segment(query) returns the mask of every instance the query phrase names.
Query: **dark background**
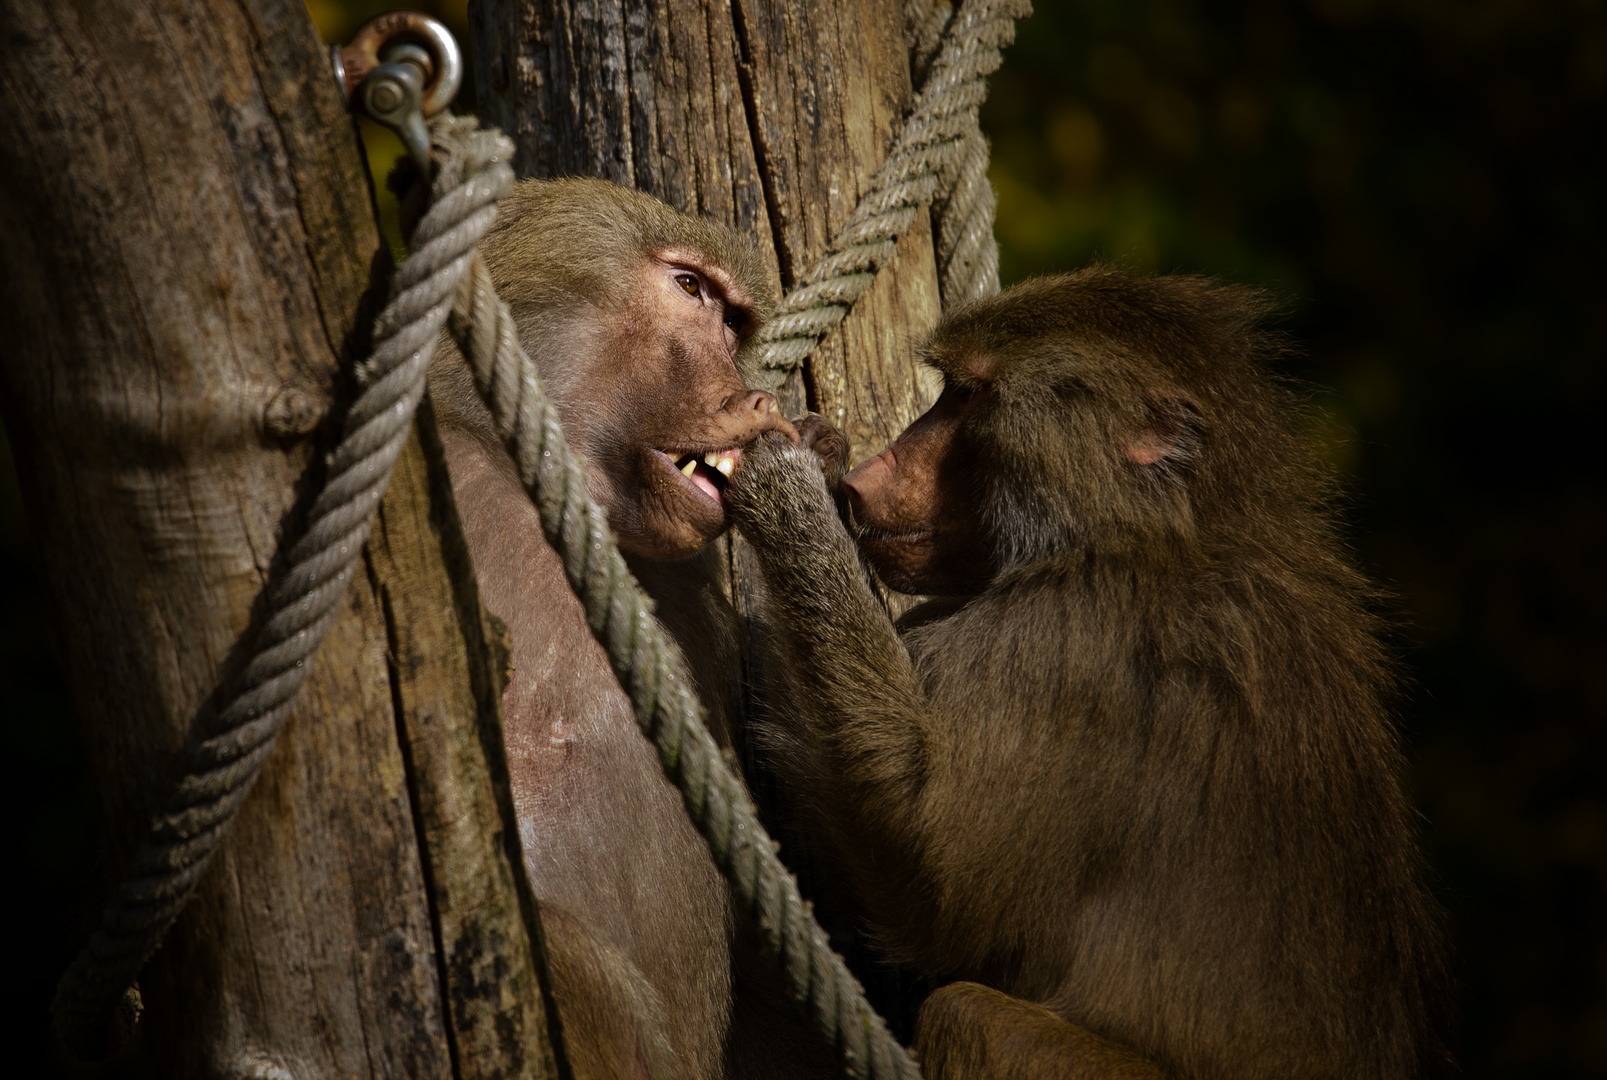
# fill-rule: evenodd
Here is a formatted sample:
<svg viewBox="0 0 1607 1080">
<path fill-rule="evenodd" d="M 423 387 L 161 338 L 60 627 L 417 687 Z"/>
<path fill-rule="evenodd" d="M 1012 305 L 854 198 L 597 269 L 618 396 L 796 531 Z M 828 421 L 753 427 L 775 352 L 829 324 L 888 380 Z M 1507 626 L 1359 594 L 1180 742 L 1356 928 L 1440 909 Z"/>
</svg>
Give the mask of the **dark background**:
<svg viewBox="0 0 1607 1080">
<path fill-rule="evenodd" d="M 1203 273 L 1263 286 L 1283 303 L 1283 325 L 1303 346 L 1288 368 L 1313 388 L 1318 440 L 1349 493 L 1348 517 L 1360 561 L 1394 592 L 1395 648 L 1412 680 L 1400 706 L 1409 787 L 1421 809 L 1432 886 L 1443 904 L 1460 990 L 1454 1049 L 1470 1077 L 1607 1076 L 1607 492 L 1604 488 L 1607 304 L 1601 295 L 1607 185 L 1607 11 L 1600 0 L 1319 0 L 1207 4 L 1176 0 L 1038 0 L 1039 12 L 1021 25 L 986 106 L 1005 283 L 1102 258 L 1138 271 Z M 25 938 L 14 954 L 15 1018 L 31 1044 L 43 1026 L 43 1003 L 95 910 L 85 898 L 96 879 L 95 813 L 68 704 L 43 631 L 44 610 L 6 447 L 0 437 L 0 686 L 7 715 L 0 766 Z M 308 0 L 325 40 L 339 40 L 381 4 Z M 462 0 L 431 7 L 463 34 Z"/>
</svg>

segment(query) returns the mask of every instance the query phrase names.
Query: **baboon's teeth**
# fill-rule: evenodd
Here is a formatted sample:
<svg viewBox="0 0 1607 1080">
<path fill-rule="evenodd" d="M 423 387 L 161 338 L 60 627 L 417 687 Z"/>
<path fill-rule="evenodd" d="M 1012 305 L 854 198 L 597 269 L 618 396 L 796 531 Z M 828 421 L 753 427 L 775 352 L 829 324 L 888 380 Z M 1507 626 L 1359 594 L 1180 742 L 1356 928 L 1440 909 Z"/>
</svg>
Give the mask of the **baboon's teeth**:
<svg viewBox="0 0 1607 1080">
<path fill-rule="evenodd" d="M 727 478 L 731 478 L 735 465 L 735 455 L 733 450 L 727 450 L 706 452 L 703 459 L 704 463 L 714 468 Z"/>
</svg>

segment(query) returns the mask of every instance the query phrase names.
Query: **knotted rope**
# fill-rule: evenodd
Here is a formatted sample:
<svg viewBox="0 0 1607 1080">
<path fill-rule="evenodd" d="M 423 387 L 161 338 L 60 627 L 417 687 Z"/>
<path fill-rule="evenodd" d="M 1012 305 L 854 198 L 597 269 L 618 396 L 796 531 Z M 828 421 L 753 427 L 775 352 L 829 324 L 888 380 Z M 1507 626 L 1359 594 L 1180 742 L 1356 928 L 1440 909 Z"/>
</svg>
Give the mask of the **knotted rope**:
<svg viewBox="0 0 1607 1080">
<path fill-rule="evenodd" d="M 104 909 L 100 925 L 60 980 L 52 1005 L 52 1029 L 64 1048 L 84 1061 L 115 1053 L 131 1032 L 141 1009 L 135 978 L 189 898 L 198 879 L 273 748 L 318 649 L 335 618 L 426 384 L 425 376 L 456 289 L 469 267 L 469 255 L 495 216 L 495 198 L 512 180 L 510 147 L 500 155 L 481 159 L 472 173 L 436 178 L 433 203 L 412 236 L 412 252 L 395 274 L 390 302 L 375 321 L 373 357 L 359 366 L 360 393 L 346 416 L 339 444 L 328 460 L 324 485 L 309 509 L 307 526 L 270 579 L 268 612 L 233 694 L 216 719 L 212 736 L 188 749 L 185 772 L 134 859 L 132 871 Z"/>
<path fill-rule="evenodd" d="M 978 128 L 977 113 L 986 96 L 986 77 L 1001 65 L 1001 48 L 1014 39 L 1014 20 L 1030 13 L 1030 0 L 970 0 L 952 17 L 917 98 L 916 106 L 893 149 L 871 180 L 871 186 L 822 256 L 783 299 L 774 318 L 759 329 L 757 356 L 771 390 L 809 355 L 824 335 L 844 318 L 856 300 L 869 289 L 879 268 L 893 261 L 898 239 L 907 232 L 921 206 L 933 206 L 941 299 L 945 307 L 998 291 L 997 251 L 992 232 L 995 199 L 986 177 L 987 145 Z M 906 14 L 918 43 L 941 18 L 941 7 L 912 0 Z"/>
</svg>

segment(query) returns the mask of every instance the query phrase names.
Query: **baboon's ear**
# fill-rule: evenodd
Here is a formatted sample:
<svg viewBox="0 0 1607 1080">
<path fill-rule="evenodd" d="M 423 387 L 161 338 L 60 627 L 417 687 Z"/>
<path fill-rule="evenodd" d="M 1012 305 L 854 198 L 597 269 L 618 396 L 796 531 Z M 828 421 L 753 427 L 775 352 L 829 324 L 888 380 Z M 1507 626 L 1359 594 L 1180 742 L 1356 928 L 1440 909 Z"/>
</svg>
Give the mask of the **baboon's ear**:
<svg viewBox="0 0 1607 1080">
<path fill-rule="evenodd" d="M 1126 443 L 1124 451 L 1129 460 L 1139 465 L 1150 466 L 1164 461 L 1185 459 L 1192 455 L 1201 418 L 1192 402 L 1180 394 L 1167 392 L 1152 395 L 1147 402 L 1148 424 Z"/>
</svg>

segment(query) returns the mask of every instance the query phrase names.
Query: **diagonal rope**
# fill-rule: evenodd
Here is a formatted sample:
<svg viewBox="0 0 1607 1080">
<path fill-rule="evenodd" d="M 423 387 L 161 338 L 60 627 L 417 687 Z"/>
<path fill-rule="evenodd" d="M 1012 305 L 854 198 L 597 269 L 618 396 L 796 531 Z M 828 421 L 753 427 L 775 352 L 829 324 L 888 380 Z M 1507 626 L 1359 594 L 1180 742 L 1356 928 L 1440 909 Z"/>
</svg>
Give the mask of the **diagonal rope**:
<svg viewBox="0 0 1607 1080">
<path fill-rule="evenodd" d="M 679 649 L 651 612 L 651 605 L 628 570 L 612 538 L 605 512 L 589 497 L 581 465 L 568 449 L 556 410 L 543 393 L 536 368 L 519 343 L 511 314 L 496 294 L 484 262 L 477 254 L 459 287 L 448 324 L 541 519 L 547 541 L 561 557 L 567 578 L 634 709 L 638 724 L 656 748 L 667 777 L 680 789 L 687 810 L 743 910 L 752 918 L 770 957 L 780 964 L 797 999 L 806 1004 L 827 1041 L 838 1049 L 850 1076 L 878 1080 L 919 1080 L 919 1071 L 865 998 L 860 985 L 832 949 L 765 831 L 742 782 L 728 769 L 707 729 Z M 434 126 L 437 161 L 469 160 L 489 134 L 475 130 L 472 119 Z"/>
<path fill-rule="evenodd" d="M 434 202 L 411 238 L 412 252 L 396 271 L 390 302 L 375 321 L 373 356 L 359 367 L 360 392 L 345 418 L 341 440 L 327 462 L 324 485 L 310 507 L 305 533 L 291 547 L 268 585 L 268 613 L 231 697 L 212 725 L 214 733 L 187 751 L 186 769 L 102 915 L 100 925 L 59 982 L 52 1005 L 52 1029 L 63 1046 L 80 1060 L 93 1061 L 116 1052 L 132 1032 L 141 1007 L 134 980 L 190 897 L 198 879 L 261 771 L 340 605 L 425 388 L 425 375 L 456 288 L 469 266 L 469 254 L 494 217 L 496 196 L 513 180 L 507 154 L 478 163 L 476 172 L 434 185 Z"/>
<path fill-rule="evenodd" d="M 1001 48 L 1014 39 L 1014 20 L 1030 13 L 1030 0 L 969 0 L 951 19 L 918 96 L 914 112 L 853 213 L 820 258 L 781 301 L 776 316 L 756 333 L 756 357 L 772 390 L 788 370 L 798 366 L 872 285 L 877 270 L 893 261 L 897 240 L 907 232 L 921 207 L 930 203 L 939 219 L 937 232 L 940 290 L 944 306 L 998 291 L 997 250 L 992 237 L 994 197 L 986 178 L 987 145 L 978 128 L 977 113 L 986 95 L 986 77 L 1001 65 Z"/>
</svg>

